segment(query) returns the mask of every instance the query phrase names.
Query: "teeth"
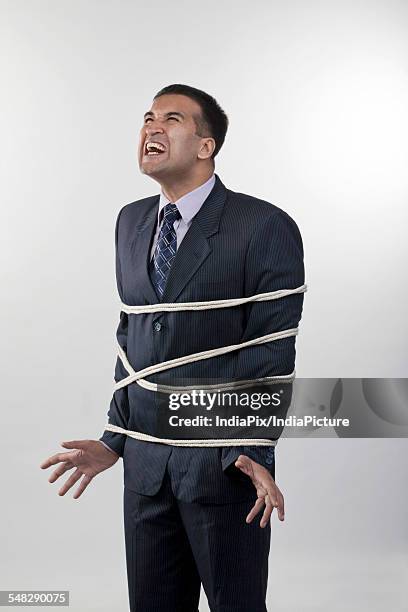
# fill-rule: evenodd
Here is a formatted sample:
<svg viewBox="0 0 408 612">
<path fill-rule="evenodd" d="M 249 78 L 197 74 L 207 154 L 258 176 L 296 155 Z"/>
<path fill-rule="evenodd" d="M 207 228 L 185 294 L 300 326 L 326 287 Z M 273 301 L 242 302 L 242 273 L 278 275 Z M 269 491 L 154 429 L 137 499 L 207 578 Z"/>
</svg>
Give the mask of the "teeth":
<svg viewBox="0 0 408 612">
<path fill-rule="evenodd" d="M 165 151 L 165 147 L 160 143 L 150 142 L 146 144 L 146 148 L 149 154 L 153 149 L 158 149 L 161 151 Z M 156 154 L 158 154 L 157 152 Z"/>
</svg>

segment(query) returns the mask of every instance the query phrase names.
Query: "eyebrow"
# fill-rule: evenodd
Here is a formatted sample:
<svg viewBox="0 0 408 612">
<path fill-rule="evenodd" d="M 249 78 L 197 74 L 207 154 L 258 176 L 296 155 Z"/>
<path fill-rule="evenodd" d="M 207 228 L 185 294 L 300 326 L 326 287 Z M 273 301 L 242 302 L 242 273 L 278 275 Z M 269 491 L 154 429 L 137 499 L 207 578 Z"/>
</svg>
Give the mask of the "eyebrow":
<svg viewBox="0 0 408 612">
<path fill-rule="evenodd" d="M 176 115 L 182 117 L 180 118 L 185 118 L 185 115 L 181 112 L 175 111 L 166 112 L 164 116 L 167 117 L 172 115 Z M 144 119 L 145 119 L 149 116 L 154 116 L 154 113 L 151 111 L 149 111 L 144 114 Z"/>
</svg>

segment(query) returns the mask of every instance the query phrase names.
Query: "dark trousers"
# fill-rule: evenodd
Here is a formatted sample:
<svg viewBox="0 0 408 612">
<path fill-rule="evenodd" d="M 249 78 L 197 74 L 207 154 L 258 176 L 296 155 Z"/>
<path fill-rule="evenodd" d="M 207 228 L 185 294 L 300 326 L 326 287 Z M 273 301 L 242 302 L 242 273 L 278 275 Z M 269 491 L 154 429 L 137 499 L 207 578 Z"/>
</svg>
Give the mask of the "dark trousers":
<svg viewBox="0 0 408 612">
<path fill-rule="evenodd" d="M 267 612 L 265 601 L 267 587 L 268 563 L 271 530 L 269 525 L 261 530 L 259 525 L 260 515 L 250 524 L 246 524 L 245 519 L 256 498 L 255 491 L 253 500 L 228 504 L 217 504 L 189 503 L 176 498 L 173 492 L 174 484 L 171 469 L 168 464 L 164 480 L 158 493 L 153 496 L 141 495 L 125 487 L 124 492 L 124 510 L 126 554 L 130 612 L 198 612 L 201 582 L 212 612 Z"/>
</svg>

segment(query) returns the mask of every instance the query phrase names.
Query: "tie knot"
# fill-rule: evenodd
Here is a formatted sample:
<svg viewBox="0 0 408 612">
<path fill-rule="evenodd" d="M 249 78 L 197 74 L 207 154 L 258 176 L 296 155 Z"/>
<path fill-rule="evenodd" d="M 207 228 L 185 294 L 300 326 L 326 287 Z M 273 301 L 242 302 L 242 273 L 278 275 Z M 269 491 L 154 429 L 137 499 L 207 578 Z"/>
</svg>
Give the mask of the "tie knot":
<svg viewBox="0 0 408 612">
<path fill-rule="evenodd" d="M 165 205 L 164 210 L 164 217 L 167 222 L 173 223 L 173 222 L 181 217 L 181 215 L 178 209 L 176 204 L 172 203 L 169 203 Z"/>
</svg>

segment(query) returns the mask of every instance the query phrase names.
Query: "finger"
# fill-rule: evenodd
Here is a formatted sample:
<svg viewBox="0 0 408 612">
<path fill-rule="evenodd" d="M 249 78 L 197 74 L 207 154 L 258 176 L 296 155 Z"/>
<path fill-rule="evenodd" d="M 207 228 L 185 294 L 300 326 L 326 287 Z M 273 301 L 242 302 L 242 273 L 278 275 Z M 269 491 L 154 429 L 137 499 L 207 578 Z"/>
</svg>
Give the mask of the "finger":
<svg viewBox="0 0 408 612">
<path fill-rule="evenodd" d="M 246 455 L 242 455 L 242 454 L 236 459 L 235 464 L 238 468 L 238 463 L 240 467 L 244 467 L 249 465 L 250 462 L 248 457 Z"/>
<path fill-rule="evenodd" d="M 283 521 L 285 512 L 284 509 L 284 499 L 282 494 L 281 494 L 279 490 L 277 494 L 278 502 L 277 508 L 278 516 L 279 520 Z"/>
<path fill-rule="evenodd" d="M 278 517 L 282 522 L 284 519 L 284 498 L 281 492 L 275 483 L 274 488 L 268 487 L 268 493 L 271 500 L 273 504 L 273 506 L 277 508 Z"/>
<path fill-rule="evenodd" d="M 265 507 L 260 523 L 260 527 L 262 528 L 266 527 L 270 519 L 274 506 L 271 501 L 268 494 L 265 497 Z"/>
<path fill-rule="evenodd" d="M 74 464 L 69 461 L 64 463 L 55 470 L 54 471 L 51 475 L 48 480 L 51 483 L 55 482 L 57 479 L 67 471 L 72 468 L 75 467 Z"/>
<path fill-rule="evenodd" d="M 259 512 L 263 506 L 264 504 L 264 499 L 262 498 L 258 498 L 254 505 L 248 514 L 246 518 L 246 523 L 251 523 L 252 521 Z"/>
<path fill-rule="evenodd" d="M 70 476 L 58 492 L 59 495 L 62 496 L 80 479 L 83 473 L 80 469 L 77 468 L 74 473 Z"/>
<path fill-rule="evenodd" d="M 65 448 L 81 449 L 86 448 L 88 440 L 73 440 L 69 441 L 65 441 L 61 442 L 61 446 Z"/>
<path fill-rule="evenodd" d="M 80 485 L 73 496 L 74 499 L 77 499 L 83 492 L 89 484 L 91 481 L 93 477 L 84 474 L 84 478 L 82 480 Z"/>
<path fill-rule="evenodd" d="M 235 466 L 252 479 L 254 475 L 252 464 L 251 460 L 247 457 L 244 455 L 240 455 L 236 461 Z"/>
<path fill-rule="evenodd" d="M 75 457 L 75 453 L 76 452 L 72 451 L 70 452 L 62 453 L 58 453 L 46 459 L 40 466 L 43 469 L 47 468 L 60 462 L 65 462 L 71 460 Z"/>
</svg>

